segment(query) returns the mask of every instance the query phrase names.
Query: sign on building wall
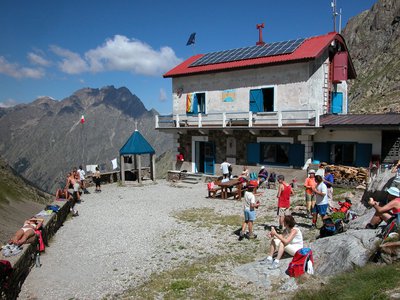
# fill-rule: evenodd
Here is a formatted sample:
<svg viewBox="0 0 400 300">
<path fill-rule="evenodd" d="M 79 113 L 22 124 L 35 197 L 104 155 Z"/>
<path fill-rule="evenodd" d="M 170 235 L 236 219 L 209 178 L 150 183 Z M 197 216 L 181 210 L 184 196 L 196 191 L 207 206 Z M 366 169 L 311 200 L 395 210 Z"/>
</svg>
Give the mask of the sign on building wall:
<svg viewBox="0 0 400 300">
<path fill-rule="evenodd" d="M 222 101 L 225 102 L 234 102 L 236 97 L 236 94 L 234 89 L 230 89 L 232 90 L 228 90 L 222 91 Z"/>
</svg>

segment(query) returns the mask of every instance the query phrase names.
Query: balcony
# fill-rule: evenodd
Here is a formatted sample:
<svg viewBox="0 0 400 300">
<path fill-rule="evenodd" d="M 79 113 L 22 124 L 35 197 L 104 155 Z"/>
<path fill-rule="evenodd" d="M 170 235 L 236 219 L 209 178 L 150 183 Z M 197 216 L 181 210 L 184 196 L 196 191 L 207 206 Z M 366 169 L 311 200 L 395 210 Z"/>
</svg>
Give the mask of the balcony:
<svg viewBox="0 0 400 300">
<path fill-rule="evenodd" d="M 293 128 L 316 127 L 320 127 L 319 118 L 320 116 L 318 110 L 283 110 L 285 111 L 265 112 L 258 113 L 248 112 L 220 112 L 204 114 L 200 113 L 196 115 L 182 114 L 158 115 L 155 116 L 155 129 L 189 128 L 233 128 L 237 127 L 260 128 Z"/>
</svg>

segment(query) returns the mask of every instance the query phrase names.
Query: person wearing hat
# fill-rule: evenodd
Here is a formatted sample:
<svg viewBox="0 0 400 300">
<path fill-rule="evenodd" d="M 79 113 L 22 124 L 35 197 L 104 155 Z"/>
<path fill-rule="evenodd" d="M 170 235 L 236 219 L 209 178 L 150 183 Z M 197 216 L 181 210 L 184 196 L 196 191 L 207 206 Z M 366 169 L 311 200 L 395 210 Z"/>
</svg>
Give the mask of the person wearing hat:
<svg viewBox="0 0 400 300">
<path fill-rule="evenodd" d="M 313 191 L 314 187 L 316 186 L 315 177 L 315 170 L 311 169 L 310 169 L 308 173 L 309 175 L 306 179 L 304 184 L 305 190 L 305 194 L 307 213 L 307 217 L 311 217 L 312 208 L 314 207 L 315 203 L 315 195 Z"/>
<path fill-rule="evenodd" d="M 268 172 L 267 170 L 263 165 L 260 169 L 259 173 L 258 174 L 258 179 L 260 184 L 267 180 L 268 176 Z"/>
<path fill-rule="evenodd" d="M 388 202 L 385 206 L 380 206 L 379 202 L 376 201 L 372 198 L 369 199 L 368 204 L 372 206 L 376 211 L 374 215 L 370 221 L 366 226 L 367 229 L 376 229 L 382 221 L 387 221 L 395 216 L 398 227 L 400 224 L 400 190 L 396 187 L 391 187 L 387 190 L 388 196 Z"/>
</svg>

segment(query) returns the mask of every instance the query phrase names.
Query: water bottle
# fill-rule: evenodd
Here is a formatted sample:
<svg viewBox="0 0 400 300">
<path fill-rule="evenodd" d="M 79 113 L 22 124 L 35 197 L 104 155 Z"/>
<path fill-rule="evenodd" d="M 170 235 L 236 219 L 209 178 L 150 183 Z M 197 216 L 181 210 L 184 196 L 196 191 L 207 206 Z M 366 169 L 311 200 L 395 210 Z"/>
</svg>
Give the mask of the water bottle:
<svg viewBox="0 0 400 300">
<path fill-rule="evenodd" d="M 36 267 L 41 267 L 40 258 L 40 256 L 39 251 L 36 255 L 35 264 Z"/>
</svg>

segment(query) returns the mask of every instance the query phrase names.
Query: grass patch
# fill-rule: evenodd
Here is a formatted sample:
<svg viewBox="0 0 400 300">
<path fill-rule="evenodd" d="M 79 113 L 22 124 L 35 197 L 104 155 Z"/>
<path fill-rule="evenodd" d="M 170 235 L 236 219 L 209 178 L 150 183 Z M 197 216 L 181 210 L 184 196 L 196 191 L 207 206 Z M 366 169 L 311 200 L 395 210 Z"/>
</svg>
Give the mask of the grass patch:
<svg viewBox="0 0 400 300">
<path fill-rule="evenodd" d="M 218 214 L 211 208 L 194 208 L 185 210 L 177 212 L 172 216 L 181 221 L 194 223 L 199 226 L 209 228 L 216 225 L 227 226 L 237 226 L 241 224 L 242 220 L 240 215 L 224 215 Z"/>
<path fill-rule="evenodd" d="M 309 300 L 352 299 L 356 299 L 360 300 L 367 299 L 389 299 L 389 296 L 387 292 L 399 286 L 400 282 L 400 264 L 398 264 L 378 266 L 374 264 L 368 265 L 363 268 L 357 268 L 353 271 L 342 274 L 332 277 L 326 285 L 322 289 L 316 290 L 315 286 L 310 289 L 303 289 L 296 293 L 293 299 L 298 300 Z"/>
<path fill-rule="evenodd" d="M 254 258 L 242 255 L 226 255 L 224 256 L 213 256 L 191 263 L 186 263 L 173 270 L 152 274 L 148 282 L 136 288 L 127 291 L 119 298 L 126 299 L 128 298 L 133 299 L 251 299 L 252 297 L 241 290 L 226 282 L 221 283 L 214 280 L 210 279 L 210 274 L 219 273 L 220 265 L 228 263 L 239 264 L 245 263 L 250 261 Z"/>
</svg>

